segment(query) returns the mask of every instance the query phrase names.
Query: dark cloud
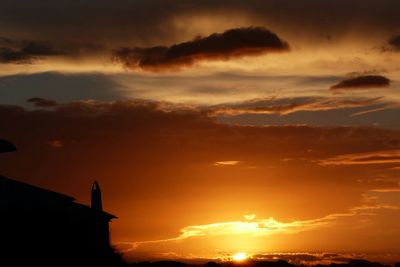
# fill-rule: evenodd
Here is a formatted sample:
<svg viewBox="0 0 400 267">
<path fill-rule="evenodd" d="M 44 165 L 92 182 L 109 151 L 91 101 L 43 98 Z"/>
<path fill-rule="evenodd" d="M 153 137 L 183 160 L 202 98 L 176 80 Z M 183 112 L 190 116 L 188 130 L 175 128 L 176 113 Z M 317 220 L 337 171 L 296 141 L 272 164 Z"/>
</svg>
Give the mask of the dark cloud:
<svg viewBox="0 0 400 267">
<path fill-rule="evenodd" d="M 43 99 L 44 98 L 33 97 L 35 98 L 31 98 L 27 99 L 27 102 L 32 103 L 33 103 L 34 106 L 39 107 L 53 107 L 57 106 L 57 102 L 53 100 Z"/>
<path fill-rule="evenodd" d="M 114 56 L 116 60 L 121 62 L 127 67 L 134 70 L 139 69 L 154 71 L 169 69 L 178 69 L 186 66 L 190 66 L 201 60 L 226 60 L 243 56 L 258 55 L 270 52 L 280 52 L 289 50 L 289 45 L 274 33 L 262 27 L 251 27 L 245 28 L 230 29 L 222 33 L 215 33 L 206 37 L 199 37 L 191 41 L 181 43 L 170 46 L 159 46 L 147 48 L 122 48 L 114 51 Z"/>
<path fill-rule="evenodd" d="M 367 75 L 365 76 L 360 76 L 352 78 L 346 79 L 332 86 L 331 85 L 331 89 L 354 89 L 371 88 L 386 87 L 390 86 L 390 82 L 391 82 L 387 77 L 379 75 Z"/>
<path fill-rule="evenodd" d="M 389 39 L 388 43 L 393 50 L 400 51 L 400 35 L 396 35 Z"/>
<path fill-rule="evenodd" d="M 99 55 L 109 55 L 109 50 L 130 44 L 134 47 L 148 47 L 176 43 L 198 34 L 206 36 L 214 32 L 221 32 L 229 28 L 245 27 L 251 25 L 260 25 L 274 30 L 294 45 L 306 42 L 312 47 L 320 43 L 335 42 L 348 37 L 350 32 L 354 39 L 368 41 L 381 40 L 395 34 L 392 29 L 398 29 L 400 24 L 396 10 L 400 10 L 400 3 L 395 0 L 355 0 L 350 2 L 307 0 L 291 2 L 272 0 L 265 1 L 257 0 L 242 1 L 238 0 L 223 0 L 218 2 L 209 0 L 188 2 L 179 0 L 163 1 L 158 0 L 140 1 L 121 1 L 117 2 L 110 0 L 88 1 L 71 4 L 68 0 L 61 0 L 56 3 L 51 1 L 43 1 L 39 4 L 33 4 L 27 0 L 9 1 L 2 1 L 0 12 L 0 25 L 5 25 L 1 30 L 2 34 L 11 39 L 42 40 L 52 40 L 53 45 L 70 55 L 72 50 L 75 57 L 95 57 Z M 21 60 L 16 50 L 7 49 L 2 52 L 6 55 L 3 60 Z M 371 35 L 371 30 L 377 34 Z"/>
<path fill-rule="evenodd" d="M 10 39 L 2 36 L 0 36 L 0 46 L 5 45 L 9 45 L 13 43 L 14 42 Z"/>
<path fill-rule="evenodd" d="M 6 63 L 29 64 L 33 62 L 33 61 L 51 56 L 60 55 L 64 54 L 64 52 L 54 49 L 51 44 L 47 42 L 29 41 L 25 41 L 19 42 L 3 37 L 0 41 L 0 63 Z"/>
<path fill-rule="evenodd" d="M 240 16 L 247 19 L 250 25 L 257 22 L 279 31 L 279 33 L 296 37 L 300 33 L 303 38 L 318 38 L 326 40 L 326 36 L 336 39 L 346 35 L 356 27 L 361 28 L 353 31 L 358 35 L 371 36 L 370 31 L 385 34 L 393 29 L 398 29 L 400 25 L 397 12 L 400 8 L 400 3 L 396 0 L 368 0 L 338 1 L 329 0 L 325 1 L 313 0 L 291 1 L 267 0 L 250 0 L 244 2 L 240 0 L 202 1 L 183 1 L 179 0 L 163 1 L 158 0 L 138 1 L 120 1 L 116 2 L 112 0 L 90 1 L 75 3 L 65 0 L 55 2 L 46 0 L 38 4 L 25 0 L 10 1 L 4 0 L 0 12 L 0 25 L 6 25 L 8 34 L 22 34 L 27 38 L 34 35 L 38 39 L 48 38 L 62 42 L 71 39 L 91 42 L 95 40 L 104 44 L 122 44 L 127 41 L 147 46 L 156 43 L 176 42 L 181 37 L 182 29 L 192 26 L 179 23 L 186 17 L 192 17 L 194 21 L 201 16 L 212 22 L 226 18 L 231 27 L 244 26 L 238 18 Z M 227 26 L 214 23 L 213 27 L 223 30 Z M 209 34 L 207 31 L 201 34 Z"/>
</svg>

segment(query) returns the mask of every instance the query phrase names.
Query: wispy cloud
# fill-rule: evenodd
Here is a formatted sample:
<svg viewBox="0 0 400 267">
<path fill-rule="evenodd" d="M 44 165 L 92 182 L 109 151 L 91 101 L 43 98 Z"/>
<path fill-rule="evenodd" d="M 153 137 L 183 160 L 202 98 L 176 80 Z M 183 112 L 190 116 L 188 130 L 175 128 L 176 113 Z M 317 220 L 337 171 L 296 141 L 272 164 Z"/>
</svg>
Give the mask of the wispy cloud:
<svg viewBox="0 0 400 267">
<path fill-rule="evenodd" d="M 395 187 L 393 188 L 381 188 L 369 190 L 372 192 L 383 193 L 389 193 L 400 192 L 400 187 Z"/>
<path fill-rule="evenodd" d="M 62 148 L 64 147 L 64 143 L 60 140 L 59 140 L 56 139 L 52 140 L 46 143 L 53 148 L 58 149 Z"/>
<path fill-rule="evenodd" d="M 310 98 L 287 99 L 276 99 L 272 98 L 260 99 L 255 99 L 243 102 L 216 106 L 210 109 L 208 113 L 213 116 L 219 115 L 228 116 L 234 116 L 246 114 L 272 114 L 285 115 L 301 111 L 319 111 L 336 110 L 341 109 L 363 107 L 381 103 L 381 97 L 376 98 L 364 99 L 332 98 L 322 97 L 308 97 Z"/>
<path fill-rule="evenodd" d="M 324 218 L 331 219 L 327 217 L 320 219 L 301 221 L 281 222 L 271 217 L 272 218 L 249 221 L 240 221 L 220 222 L 208 224 L 187 226 L 181 229 L 179 236 L 165 239 L 154 240 L 134 242 L 122 242 L 123 246 L 131 245 L 125 252 L 136 249 L 138 246 L 148 244 L 155 244 L 176 241 L 199 237 L 231 236 L 244 236 L 251 237 L 264 236 L 276 233 L 295 233 L 327 224 Z"/>
<path fill-rule="evenodd" d="M 383 164 L 400 163 L 400 150 L 396 149 L 396 150 L 372 151 L 373 152 L 357 153 L 340 155 L 326 159 L 320 160 L 319 163 L 321 165 L 355 165 L 378 164 Z"/>
<path fill-rule="evenodd" d="M 305 220 L 298 220 L 287 222 L 280 221 L 271 217 L 272 218 L 253 220 L 256 218 L 255 214 L 251 214 L 251 219 L 245 217 L 246 221 L 237 221 L 221 222 L 199 225 L 192 225 L 181 228 L 179 236 L 165 239 L 135 242 L 131 242 L 131 247 L 127 251 L 136 249 L 138 246 L 146 244 L 153 244 L 169 242 L 183 240 L 191 238 L 204 237 L 231 236 L 256 237 L 261 237 L 276 234 L 295 234 L 301 232 L 310 230 L 321 227 L 327 226 L 341 218 L 346 217 L 350 217 L 359 215 L 368 216 L 376 215 L 375 211 L 384 209 L 387 210 L 400 210 L 399 206 L 395 205 L 376 203 L 367 203 L 350 208 L 348 211 L 341 213 L 333 213 L 320 218 Z M 125 246 L 130 242 L 124 242 Z"/>
<path fill-rule="evenodd" d="M 384 106 L 385 107 L 381 107 L 367 110 L 358 112 L 351 114 L 351 117 L 364 115 L 366 114 L 382 111 L 388 109 L 388 107 Z"/>
<path fill-rule="evenodd" d="M 230 160 L 228 161 L 218 161 L 214 163 L 214 166 L 232 166 L 236 165 L 240 163 L 240 161 L 234 160 Z"/>
</svg>

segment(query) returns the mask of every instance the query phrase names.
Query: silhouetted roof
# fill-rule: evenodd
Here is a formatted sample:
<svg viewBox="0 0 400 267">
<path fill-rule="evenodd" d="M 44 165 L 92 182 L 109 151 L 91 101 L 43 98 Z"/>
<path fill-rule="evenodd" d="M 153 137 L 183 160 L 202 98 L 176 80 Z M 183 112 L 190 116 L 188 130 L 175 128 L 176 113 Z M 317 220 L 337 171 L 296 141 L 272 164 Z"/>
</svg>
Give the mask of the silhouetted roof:
<svg viewBox="0 0 400 267">
<path fill-rule="evenodd" d="M 0 185 L 6 185 L 7 189 L 11 190 L 14 188 L 18 190 L 25 190 L 31 193 L 37 194 L 41 194 L 51 198 L 58 198 L 58 199 L 72 202 L 76 199 L 72 197 L 61 193 L 56 192 L 46 189 L 29 184 L 15 180 L 2 176 L 0 176 Z"/>
<path fill-rule="evenodd" d="M 22 192 L 28 198 L 39 199 L 43 200 L 55 201 L 53 200 L 70 203 L 74 208 L 93 215 L 103 217 L 109 220 L 117 217 L 113 215 L 106 212 L 94 209 L 86 205 L 74 202 L 75 198 L 67 195 L 46 189 L 15 180 L 2 176 L 0 176 L 0 191 L 1 193 L 1 188 L 5 188 L 8 193 L 13 193 Z"/>
</svg>

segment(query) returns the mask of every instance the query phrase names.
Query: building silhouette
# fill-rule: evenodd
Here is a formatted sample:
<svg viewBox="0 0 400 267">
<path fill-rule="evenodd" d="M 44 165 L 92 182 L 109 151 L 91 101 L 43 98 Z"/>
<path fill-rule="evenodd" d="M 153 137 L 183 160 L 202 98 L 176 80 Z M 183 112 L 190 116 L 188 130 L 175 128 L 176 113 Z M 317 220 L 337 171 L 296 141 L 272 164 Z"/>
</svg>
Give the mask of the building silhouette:
<svg viewBox="0 0 400 267">
<path fill-rule="evenodd" d="M 109 222 L 116 217 L 102 210 L 101 190 L 98 183 L 94 182 L 91 193 L 92 200 L 91 207 L 75 202 L 73 197 L 0 176 L 0 265 L 5 262 L 10 266 L 20 266 L 24 264 L 54 264 L 54 266 L 86 266 L 110 266 L 117 262 L 120 257 L 111 249 L 109 237 Z"/>
</svg>

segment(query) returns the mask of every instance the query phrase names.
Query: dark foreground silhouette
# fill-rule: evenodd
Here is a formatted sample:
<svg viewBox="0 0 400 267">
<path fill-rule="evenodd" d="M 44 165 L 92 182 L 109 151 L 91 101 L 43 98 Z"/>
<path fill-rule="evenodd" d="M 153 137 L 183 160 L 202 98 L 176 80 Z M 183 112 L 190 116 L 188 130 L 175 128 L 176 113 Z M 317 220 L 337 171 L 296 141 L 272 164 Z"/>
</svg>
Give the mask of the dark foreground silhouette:
<svg viewBox="0 0 400 267">
<path fill-rule="evenodd" d="M 92 205 L 88 206 L 75 202 L 72 197 L 0 176 L 0 266 L 117 266 L 122 263 L 120 255 L 113 250 L 109 241 L 109 221 L 116 217 L 102 210 L 100 186 L 95 182 L 92 188 Z"/>
<path fill-rule="evenodd" d="M 114 251 L 110 244 L 109 235 L 109 223 L 115 216 L 103 211 L 100 186 L 95 180 L 91 192 L 91 207 L 75 202 L 73 197 L 0 176 L 0 266 L 10 267 L 15 266 L 120 266 L 122 262 L 120 255 Z M 16 151 L 16 146 L 7 140 L 0 139 L 0 153 Z"/>
<path fill-rule="evenodd" d="M 125 266 L 136 267 L 293 267 L 304 266 L 302 265 L 295 265 L 283 260 L 272 261 L 254 260 L 249 260 L 249 261 L 237 263 L 235 262 L 208 262 L 204 264 L 189 264 L 177 261 L 167 261 L 145 262 L 139 262 L 135 263 L 125 264 Z M 316 264 L 307 266 L 324 267 L 387 267 L 390 265 L 385 265 L 378 263 L 365 260 L 351 260 L 347 263 L 340 264 L 334 263 L 328 265 Z M 400 267 L 400 263 L 396 263 L 395 267 Z"/>
</svg>

